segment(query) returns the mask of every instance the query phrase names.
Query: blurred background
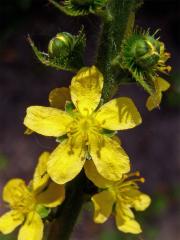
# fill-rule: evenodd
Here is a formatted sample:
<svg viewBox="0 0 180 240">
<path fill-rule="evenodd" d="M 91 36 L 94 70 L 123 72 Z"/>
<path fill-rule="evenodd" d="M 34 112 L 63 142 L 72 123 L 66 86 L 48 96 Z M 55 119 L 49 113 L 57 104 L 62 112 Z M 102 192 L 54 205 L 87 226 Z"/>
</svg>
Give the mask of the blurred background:
<svg viewBox="0 0 180 240">
<path fill-rule="evenodd" d="M 157 28 L 161 29 L 160 35 L 172 57 L 168 63 L 173 66 L 172 73 L 165 78 L 172 84 L 170 90 L 164 94 L 163 101 L 160 109 L 149 112 L 144 108 L 147 95 L 142 89 L 134 84 L 121 87 L 117 96 L 127 96 L 132 97 L 143 117 L 143 124 L 132 130 L 124 131 L 120 133 L 124 148 L 130 155 L 134 170 L 140 170 L 146 180 L 141 189 L 151 195 L 153 201 L 149 209 L 145 212 L 136 214 L 137 218 L 142 224 L 144 231 L 140 236 L 134 236 L 120 233 L 116 230 L 113 217 L 104 225 L 95 225 L 92 220 L 92 206 L 88 204 L 84 208 L 73 233 L 72 240 L 174 240 L 180 239 L 180 110 L 180 7 L 177 0 L 145 0 L 144 4 L 137 14 L 136 23 L 146 29 L 150 27 L 153 33 Z M 86 53 L 86 64 L 92 64 L 94 52 L 96 45 L 96 34 L 99 30 L 100 19 L 93 16 L 74 18 L 69 18 L 50 5 L 47 0 L 0 0 L 0 192 L 3 186 L 10 178 L 21 177 L 29 181 L 31 177 L 39 155 L 43 150 L 50 151 L 55 147 L 54 139 L 42 137 L 35 134 L 29 136 L 23 135 L 25 128 L 22 123 L 25 115 L 26 107 L 30 105 L 48 105 L 48 93 L 54 88 L 69 84 L 72 74 L 65 72 L 59 72 L 54 69 L 45 67 L 35 57 L 27 41 L 27 37 L 29 33 L 40 49 L 46 51 L 49 40 L 58 32 L 65 31 L 76 34 L 83 23 L 88 39 Z M 0 236 L 0 240 L 16 240 L 16 235 Z M 0 213 L 5 212 L 5 204 L 1 201 Z"/>
</svg>

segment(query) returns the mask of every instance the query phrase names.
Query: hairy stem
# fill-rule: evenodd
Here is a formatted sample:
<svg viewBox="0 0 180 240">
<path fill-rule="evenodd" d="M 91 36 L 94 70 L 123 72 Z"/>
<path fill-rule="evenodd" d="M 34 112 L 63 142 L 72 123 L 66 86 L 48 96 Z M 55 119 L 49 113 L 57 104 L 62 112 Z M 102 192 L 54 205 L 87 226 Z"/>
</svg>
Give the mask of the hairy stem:
<svg viewBox="0 0 180 240">
<path fill-rule="evenodd" d="M 112 66 L 113 59 L 117 56 L 121 49 L 121 45 L 124 38 L 130 33 L 131 33 L 133 28 L 135 15 L 135 10 L 139 4 L 140 0 L 110 0 L 107 7 L 107 15 L 104 15 L 103 20 L 99 42 L 99 46 L 97 56 L 97 60 L 96 64 L 103 74 L 105 79 L 104 84 L 103 97 L 105 101 L 109 100 L 112 96 L 118 85 L 117 76 L 120 76 L 120 71 L 116 72 Z M 69 239 L 82 207 L 87 186 L 87 181 L 88 181 L 83 172 L 72 181 L 69 185 L 67 189 L 66 199 L 64 203 L 59 207 L 56 218 L 55 218 L 50 227 L 49 237 L 48 240 L 67 240 Z"/>
<path fill-rule="evenodd" d="M 49 233 L 48 236 L 48 240 L 68 240 L 73 230 L 73 228 L 76 222 L 84 202 L 84 187 L 86 184 L 86 178 L 83 171 L 79 176 L 78 176 L 71 182 L 67 185 L 66 194 L 66 199 L 62 205 L 59 208 L 56 214 L 56 217 L 50 225 Z"/>
<path fill-rule="evenodd" d="M 142 4 L 142 0 L 110 0 L 108 4 L 108 16 L 102 24 L 101 36 L 99 44 L 99 49 L 97 57 L 97 65 L 103 74 L 105 82 L 104 83 L 103 97 L 105 101 L 109 100 L 115 92 L 121 80 L 121 69 L 115 70 L 112 66 L 113 61 L 116 56 L 120 54 L 122 42 L 127 37 L 132 33 L 134 25 L 135 16 L 135 12 L 138 7 Z"/>
</svg>

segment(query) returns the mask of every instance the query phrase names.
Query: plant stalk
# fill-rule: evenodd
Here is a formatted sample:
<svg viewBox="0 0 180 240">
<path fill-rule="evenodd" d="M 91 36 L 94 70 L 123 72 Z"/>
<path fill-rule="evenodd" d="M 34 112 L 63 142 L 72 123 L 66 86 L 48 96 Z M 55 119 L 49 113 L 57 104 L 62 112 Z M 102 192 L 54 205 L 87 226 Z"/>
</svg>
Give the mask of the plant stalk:
<svg viewBox="0 0 180 240">
<path fill-rule="evenodd" d="M 113 60 L 117 55 L 120 52 L 123 39 L 129 35 L 132 32 L 134 23 L 135 15 L 135 11 L 141 0 L 110 0 L 107 7 L 107 13 L 109 17 L 105 18 L 103 16 L 102 22 L 101 31 L 97 56 L 96 63 L 97 66 L 104 75 L 104 83 L 103 96 L 102 96 L 105 101 L 109 100 L 117 89 L 119 83 L 117 80 L 117 76 L 119 76 L 119 72 L 117 73 L 114 69 L 111 64 Z M 65 202 L 59 207 L 56 217 L 50 226 L 50 228 L 48 240 L 69 240 L 74 226 L 76 222 L 83 205 L 84 201 L 84 196 L 86 191 L 87 183 L 87 179 L 82 171 L 79 176 L 78 176 L 68 185 Z"/>
<path fill-rule="evenodd" d="M 70 236 L 73 230 L 73 228 L 76 222 L 82 208 L 82 206 L 84 202 L 84 187 L 86 184 L 87 179 L 86 178 L 84 172 L 81 172 L 75 179 L 68 184 L 67 183 L 66 194 L 66 199 L 62 205 L 58 208 L 56 215 L 54 219 L 51 223 L 49 227 L 49 229 L 48 240 L 66 240 L 70 239 Z"/>
<path fill-rule="evenodd" d="M 108 4 L 107 9 L 108 17 L 104 18 L 104 22 L 102 24 L 100 41 L 99 42 L 99 48 L 97 56 L 97 65 L 100 70 L 103 74 L 104 78 L 104 84 L 103 95 L 104 101 L 108 101 L 114 95 L 118 88 L 119 83 L 121 82 L 121 77 L 123 80 L 123 72 L 119 66 L 118 72 L 113 66 L 113 61 L 116 57 L 120 55 L 121 49 L 122 44 L 124 39 L 128 37 L 132 33 L 134 25 L 135 17 L 135 13 L 138 8 L 142 3 L 142 0 L 110 0 Z"/>
</svg>

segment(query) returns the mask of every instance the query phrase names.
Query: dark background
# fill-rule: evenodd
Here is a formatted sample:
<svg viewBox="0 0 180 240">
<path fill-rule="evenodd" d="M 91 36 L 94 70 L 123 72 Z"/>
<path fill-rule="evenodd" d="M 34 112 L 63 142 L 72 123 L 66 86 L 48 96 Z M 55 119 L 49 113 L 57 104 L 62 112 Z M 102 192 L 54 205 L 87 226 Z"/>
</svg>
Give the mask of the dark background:
<svg viewBox="0 0 180 240">
<path fill-rule="evenodd" d="M 161 108 L 150 112 L 145 109 L 145 103 L 147 95 L 142 89 L 134 84 L 120 87 L 118 96 L 128 96 L 133 98 L 143 117 L 143 124 L 135 129 L 121 132 L 120 136 L 124 147 L 129 154 L 134 169 L 139 169 L 147 181 L 141 188 L 152 196 L 153 202 L 150 208 L 144 213 L 136 214 L 144 228 L 144 232 L 141 236 L 122 235 L 116 231 L 112 220 L 103 225 L 97 225 L 92 222 L 91 206 L 87 205 L 80 218 L 72 239 L 99 240 L 119 239 L 130 240 L 175 240 L 180 239 L 180 149 L 180 114 L 179 110 L 180 102 L 180 11 L 178 1 L 169 0 L 148 0 L 137 13 L 136 23 L 146 29 L 150 27 L 153 33 L 157 28 L 161 29 L 160 35 L 172 57 L 168 63 L 173 66 L 172 73 L 165 78 L 172 84 L 170 90 L 164 96 Z M 72 73 L 60 72 L 46 67 L 38 62 L 26 40 L 27 34 L 31 35 L 41 50 L 47 51 L 47 46 L 50 39 L 55 36 L 57 32 L 66 31 L 76 34 L 83 23 L 88 39 L 86 53 L 86 64 L 93 64 L 93 57 L 96 45 L 96 35 L 99 30 L 100 20 L 94 16 L 75 18 L 70 18 L 61 13 L 45 0 L 0 0 L 0 7 L 0 189 L 11 177 L 22 177 L 29 181 L 32 175 L 39 154 L 44 150 L 51 151 L 55 145 L 54 139 L 42 137 L 35 135 L 27 136 L 23 134 L 25 129 L 22 123 L 25 115 L 26 107 L 30 105 L 48 105 L 47 95 L 53 88 L 70 84 Z M 0 236 L 0 240 L 14 239 L 13 236 Z M 4 212 L 4 206 L 2 202 L 0 210 Z"/>
</svg>

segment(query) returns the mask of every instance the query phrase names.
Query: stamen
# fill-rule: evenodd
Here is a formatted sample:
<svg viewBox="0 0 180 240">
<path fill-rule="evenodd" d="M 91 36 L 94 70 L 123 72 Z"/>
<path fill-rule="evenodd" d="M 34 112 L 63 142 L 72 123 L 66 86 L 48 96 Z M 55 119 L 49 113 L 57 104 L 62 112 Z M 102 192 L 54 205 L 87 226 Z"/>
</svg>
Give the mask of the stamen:
<svg viewBox="0 0 180 240">
<path fill-rule="evenodd" d="M 139 182 L 143 183 L 145 182 L 145 178 L 141 177 L 140 178 L 140 173 L 141 172 L 137 171 L 136 172 L 124 175 L 122 179 L 121 178 L 121 182 L 120 180 L 117 185 L 119 189 L 120 191 L 120 189 L 123 190 L 123 189 L 128 187 L 129 186 L 136 188 L 139 188 L 137 184 L 135 184 Z M 136 178 L 133 178 L 134 177 Z"/>
<path fill-rule="evenodd" d="M 171 56 L 171 54 L 167 52 L 164 53 L 165 57 L 170 58 Z"/>
<path fill-rule="evenodd" d="M 140 180 L 140 182 L 144 183 L 145 182 L 145 178 L 141 177 L 143 178 L 138 179 Z"/>
<path fill-rule="evenodd" d="M 135 176 L 139 177 L 140 176 L 140 172 L 138 171 L 133 172 L 135 173 L 130 173 L 126 175 L 126 179 L 127 178 Z"/>
</svg>

